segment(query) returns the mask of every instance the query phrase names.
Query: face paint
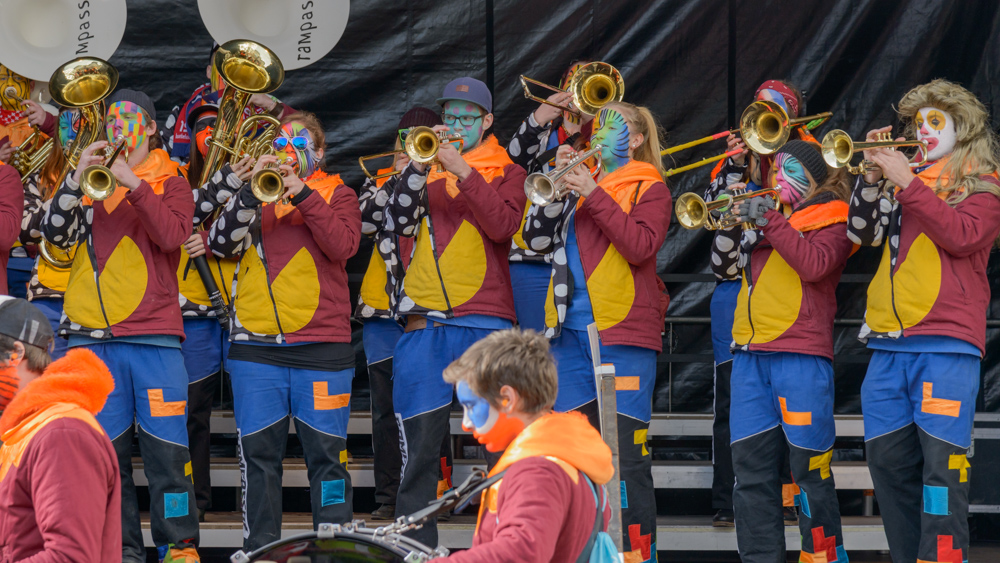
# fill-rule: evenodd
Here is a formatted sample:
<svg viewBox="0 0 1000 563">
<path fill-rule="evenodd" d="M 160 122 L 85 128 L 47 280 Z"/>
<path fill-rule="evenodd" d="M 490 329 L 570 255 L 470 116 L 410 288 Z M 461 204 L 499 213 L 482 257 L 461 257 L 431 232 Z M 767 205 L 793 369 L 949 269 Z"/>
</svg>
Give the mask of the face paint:
<svg viewBox="0 0 1000 563">
<path fill-rule="evenodd" d="M 483 108 L 471 102 L 456 100 L 449 100 L 444 104 L 442 117 L 444 124 L 448 126 L 452 134 L 461 135 L 463 143 L 463 152 L 467 152 L 478 145 L 485 130 L 484 123 L 487 114 Z"/>
<path fill-rule="evenodd" d="M 804 166 L 797 158 L 786 153 L 778 153 L 775 158 L 774 175 L 774 184 L 780 188 L 780 199 L 782 203 L 794 206 L 798 204 L 809 189 L 811 184 Z"/>
<path fill-rule="evenodd" d="M 629 160 L 629 145 L 630 133 L 628 125 L 623 115 L 612 109 L 605 108 L 600 111 L 595 119 L 594 129 L 591 139 L 591 146 L 598 144 L 603 144 L 605 148 L 601 153 L 601 165 L 604 171 L 609 173 L 625 165 Z"/>
<path fill-rule="evenodd" d="M 24 108 L 18 98 L 25 100 L 30 98 L 32 87 L 32 81 L 15 73 L 4 66 L 0 64 L 0 106 L 4 110 L 22 112 Z"/>
<path fill-rule="evenodd" d="M 793 117 L 784 96 L 778 91 L 770 89 L 764 89 L 759 92 L 757 96 L 757 101 L 771 101 L 781 106 L 790 117 Z"/>
<path fill-rule="evenodd" d="M 281 149 L 276 151 L 278 157 L 283 160 L 292 159 L 290 163 L 293 169 L 300 178 L 305 179 L 314 173 L 318 167 L 319 159 L 312 136 L 308 129 L 298 122 L 292 122 L 281 126 L 280 137 L 286 140 L 287 144 Z M 297 137 L 306 137 L 308 146 L 301 150 L 296 148 L 292 140 Z"/>
<path fill-rule="evenodd" d="M 467 431 L 471 431 L 476 439 L 491 452 L 499 452 L 504 450 L 525 427 L 523 423 L 516 418 L 510 417 L 494 408 L 489 402 L 475 394 L 465 381 L 460 381 L 456 387 L 457 396 L 463 408 L 463 428 Z"/>
<path fill-rule="evenodd" d="M 64 150 L 68 148 L 70 144 L 77 136 L 79 130 L 80 120 L 79 110 L 75 109 L 68 109 L 62 111 L 59 115 L 59 131 L 58 129 L 59 142 Z"/>
<path fill-rule="evenodd" d="M 146 114 L 137 104 L 127 101 L 119 101 L 110 105 L 106 115 L 106 130 L 108 142 L 113 142 L 119 134 L 125 138 L 127 150 L 132 151 L 146 142 L 147 136 L 146 132 L 147 122 Z"/>
<path fill-rule="evenodd" d="M 587 63 L 577 63 L 571 67 L 564 76 L 559 86 L 561 90 L 567 90 L 573 76 L 580 68 Z M 575 124 L 581 123 L 581 116 L 569 112 L 563 111 L 562 114 L 565 122 Z"/>
<path fill-rule="evenodd" d="M 915 117 L 915 123 L 918 129 L 915 137 L 919 140 L 926 140 L 928 144 L 927 161 L 936 161 L 950 154 L 954 149 L 957 139 L 954 119 L 948 112 L 932 107 L 926 107 L 920 109 Z"/>
</svg>

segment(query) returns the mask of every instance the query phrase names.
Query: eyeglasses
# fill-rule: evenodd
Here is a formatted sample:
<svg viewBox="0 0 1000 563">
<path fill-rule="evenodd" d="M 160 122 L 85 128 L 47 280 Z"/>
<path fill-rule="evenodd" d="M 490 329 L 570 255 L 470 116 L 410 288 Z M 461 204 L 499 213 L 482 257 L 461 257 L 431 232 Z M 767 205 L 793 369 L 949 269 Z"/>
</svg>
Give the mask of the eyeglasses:
<svg viewBox="0 0 1000 563">
<path fill-rule="evenodd" d="M 412 128 L 405 128 L 403 129 L 399 129 L 398 131 L 398 135 L 400 143 L 405 143 L 405 141 L 411 129 Z"/>
<path fill-rule="evenodd" d="M 484 117 L 484 115 L 472 116 L 467 115 L 463 116 L 456 116 L 452 114 L 443 113 L 442 116 L 442 120 L 445 125 L 454 125 L 458 121 L 465 127 L 472 127 L 476 122 Z"/>
<path fill-rule="evenodd" d="M 280 136 L 273 139 L 273 148 L 277 151 L 283 151 L 288 145 L 290 141 L 292 146 L 296 150 L 305 150 L 309 144 L 309 139 L 304 136 L 297 136 L 290 139 L 286 137 Z"/>
</svg>

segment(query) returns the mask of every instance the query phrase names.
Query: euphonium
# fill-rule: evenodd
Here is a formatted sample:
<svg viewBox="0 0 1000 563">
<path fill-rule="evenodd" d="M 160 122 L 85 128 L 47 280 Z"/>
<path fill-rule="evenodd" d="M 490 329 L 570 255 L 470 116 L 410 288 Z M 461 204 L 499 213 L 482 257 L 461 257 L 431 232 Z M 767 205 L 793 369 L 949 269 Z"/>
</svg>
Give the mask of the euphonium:
<svg viewBox="0 0 1000 563">
<path fill-rule="evenodd" d="M 95 57 L 80 57 L 63 65 L 54 72 L 49 82 L 49 91 L 53 100 L 65 107 L 75 107 L 80 109 L 80 124 L 77 136 L 66 151 L 66 157 L 71 168 L 75 168 L 84 149 L 104 136 L 104 120 L 105 110 L 103 101 L 114 89 L 118 81 L 118 72 L 115 67 L 103 60 Z"/>
<path fill-rule="evenodd" d="M 619 71 L 612 65 L 602 62 L 592 62 L 578 68 L 573 74 L 566 90 L 561 89 L 521 75 L 520 79 L 525 97 L 534 101 L 552 106 L 577 115 L 584 113 L 590 115 L 596 115 L 605 104 L 622 101 L 624 94 L 624 81 Z M 556 104 L 532 94 L 527 83 L 531 83 L 556 92 L 567 92 L 573 94 L 573 104 L 576 108 Z"/>
<path fill-rule="evenodd" d="M 116 159 L 121 155 L 127 160 L 128 156 L 127 143 L 125 138 L 120 135 L 113 142 L 105 147 L 106 159 L 104 163 L 89 166 L 83 170 L 80 179 L 80 188 L 87 197 L 94 201 L 102 201 L 111 196 L 118 187 L 118 182 L 110 168 Z"/>
<path fill-rule="evenodd" d="M 574 158 L 562 168 L 545 173 L 537 172 L 527 176 L 524 187 L 526 195 L 533 204 L 543 206 L 562 199 L 569 192 L 567 188 L 557 186 L 557 182 L 566 174 L 595 155 L 599 155 L 604 148 L 604 145 L 598 144 Z"/>
<path fill-rule="evenodd" d="M 54 245 L 47 240 L 43 238 L 38 246 L 39 252 L 42 258 L 56 269 L 67 269 L 71 267 L 75 257 L 76 247 L 63 249 Z"/>
<path fill-rule="evenodd" d="M 879 148 L 918 147 L 917 153 L 910 163 L 911 167 L 923 166 L 926 162 L 927 142 L 916 140 L 893 141 L 889 133 L 880 133 L 877 141 L 854 142 L 844 130 L 835 129 L 825 135 L 822 142 L 822 152 L 824 159 L 829 166 L 837 168 L 846 167 L 851 174 L 858 175 L 866 174 L 878 165 L 864 159 L 858 166 L 851 166 L 850 162 L 855 152 Z"/>
<path fill-rule="evenodd" d="M 777 203 L 779 199 L 779 189 L 766 189 L 749 192 L 744 189 L 734 189 L 732 194 L 726 193 L 722 194 L 716 199 L 707 203 L 702 197 L 692 192 L 687 192 L 678 197 L 675 206 L 675 212 L 679 224 L 686 229 L 692 230 L 704 227 L 709 230 L 716 230 L 728 228 L 741 223 L 737 216 L 732 213 L 732 208 L 735 203 L 748 200 L 754 197 L 772 197 Z M 755 229 L 756 225 L 750 222 L 742 222 L 743 229 Z"/>
<path fill-rule="evenodd" d="M 444 132 L 435 132 L 431 127 L 419 126 L 411 129 L 406 138 L 403 149 L 359 157 L 359 163 L 365 175 L 372 180 L 395 175 L 401 172 L 395 171 L 379 175 L 373 174 L 365 167 L 365 161 L 379 158 L 383 158 L 400 154 L 406 154 L 410 160 L 421 163 L 434 163 L 441 143 L 459 142 L 459 152 L 465 146 L 460 135 L 450 135 Z"/>
</svg>

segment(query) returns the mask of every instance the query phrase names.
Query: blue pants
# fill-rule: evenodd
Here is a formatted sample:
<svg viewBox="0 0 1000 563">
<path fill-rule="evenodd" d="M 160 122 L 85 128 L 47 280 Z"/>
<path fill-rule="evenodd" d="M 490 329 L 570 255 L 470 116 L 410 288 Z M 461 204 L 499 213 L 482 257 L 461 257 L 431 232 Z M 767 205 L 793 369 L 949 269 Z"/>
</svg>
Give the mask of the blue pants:
<svg viewBox="0 0 1000 563">
<path fill-rule="evenodd" d="M 60 298 L 37 298 L 31 301 L 38 309 L 42 311 L 51 324 L 54 334 L 58 334 L 58 332 L 63 310 L 63 300 Z M 53 360 L 59 359 L 65 355 L 68 343 L 67 339 L 56 336 L 54 339 L 54 346 L 51 356 Z"/>
<path fill-rule="evenodd" d="M 152 535 L 156 546 L 194 547 L 198 540 L 198 521 L 187 446 L 186 407 L 188 381 L 180 350 L 175 348 L 120 342 L 86 345 L 107 365 L 114 378 L 115 386 L 104 407 L 96 417 L 111 439 L 118 457 L 122 486 L 123 561 L 132 562 L 145 561 L 145 550 L 141 531 L 138 504 L 132 473 L 132 452 L 134 423 L 138 421 L 139 445 L 149 486 Z"/>
<path fill-rule="evenodd" d="M 610 346 L 600 345 L 601 364 L 613 364 L 615 368 L 618 430 L 624 548 L 627 553 L 650 554 L 648 560 L 656 558 L 656 504 L 651 469 L 651 456 L 646 444 L 651 413 L 651 406 L 656 374 L 656 351 L 636 347 L 619 345 Z M 588 415 L 594 427 L 599 428 L 596 382 L 587 332 L 563 327 L 560 336 L 551 341 L 551 350 L 558 368 L 559 386 L 555 409 L 560 412 L 578 410 Z"/>
<path fill-rule="evenodd" d="M 30 280 L 34 262 L 32 258 L 14 257 L 9 257 L 7 267 L 7 290 L 9 295 L 13 297 L 27 299 L 27 287 Z"/>
<path fill-rule="evenodd" d="M 514 298 L 515 311 L 520 329 L 531 329 L 541 333 L 545 331 L 545 302 L 552 272 L 552 266 L 544 262 L 510 262 L 509 266 Z"/>
<path fill-rule="evenodd" d="M 735 352 L 731 381 L 731 409 L 730 416 L 735 484 L 733 496 L 739 552 L 744 563 L 771 562 L 785 559 L 784 526 L 781 505 L 781 457 L 787 439 L 791 472 L 800 489 L 796 504 L 800 507 L 799 525 L 802 538 L 802 561 L 823 553 L 829 562 L 846 563 L 839 509 L 834 480 L 830 467 L 835 434 L 833 411 L 834 389 L 832 362 L 825 357 L 787 352 L 741 352 Z"/>
<path fill-rule="evenodd" d="M 230 359 L 228 365 L 233 388 L 240 460 L 243 478 L 244 549 L 248 551 L 275 541 L 281 536 L 282 463 L 289 429 L 289 417 L 294 417 L 298 436 L 303 446 L 309 477 L 314 527 L 322 523 L 344 523 L 352 520 L 352 486 L 346 467 L 346 440 L 353 369 L 331 372 L 282 367 Z"/>
<path fill-rule="evenodd" d="M 217 320 L 213 318 L 185 318 L 183 322 L 185 338 L 181 345 L 185 368 L 189 378 L 189 383 L 194 383 L 224 370 L 229 348 L 229 332 L 223 329 Z"/>
<path fill-rule="evenodd" d="M 969 539 L 968 518 L 970 464 L 967 455 L 971 440 L 975 403 L 980 381 L 980 358 L 969 354 L 895 352 L 876 350 L 872 356 L 862 389 L 866 447 L 870 469 L 890 549 L 895 560 L 951 561 L 968 559 Z"/>
</svg>

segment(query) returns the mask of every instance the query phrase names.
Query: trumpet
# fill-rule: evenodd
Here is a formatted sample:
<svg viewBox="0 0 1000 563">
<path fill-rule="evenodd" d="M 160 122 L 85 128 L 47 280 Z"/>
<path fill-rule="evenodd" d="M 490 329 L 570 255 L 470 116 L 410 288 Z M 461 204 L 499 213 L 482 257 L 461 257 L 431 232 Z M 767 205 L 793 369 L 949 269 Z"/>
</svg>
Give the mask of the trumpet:
<svg viewBox="0 0 1000 563">
<path fill-rule="evenodd" d="M 597 145 L 573 158 L 567 165 L 562 168 L 545 173 L 536 172 L 527 177 L 524 186 L 526 195 L 533 204 L 541 206 L 547 205 L 563 198 L 569 192 L 567 188 L 557 186 L 557 182 L 567 173 L 590 158 L 601 153 L 605 146 L 598 143 Z"/>
<path fill-rule="evenodd" d="M 927 142 L 916 140 L 893 141 L 889 133 L 879 133 L 877 141 L 854 142 L 844 130 L 835 129 L 825 135 L 822 142 L 822 152 L 824 159 L 829 166 L 837 168 L 846 167 L 852 175 L 864 175 L 878 167 L 873 162 L 864 160 L 857 166 L 849 165 L 854 153 L 865 150 L 879 148 L 917 147 L 917 153 L 910 162 L 910 167 L 918 167 L 924 165 L 927 160 Z"/>
<path fill-rule="evenodd" d="M 121 154 L 127 161 L 128 153 L 125 137 L 118 135 L 113 142 L 105 147 L 106 159 L 104 163 L 89 166 L 82 171 L 80 186 L 85 195 L 94 201 L 103 201 L 112 195 L 119 185 L 117 180 L 109 168 Z"/>
<path fill-rule="evenodd" d="M 431 163 L 435 161 L 441 143 L 459 142 L 458 150 L 461 151 L 465 146 L 460 135 L 450 135 L 443 132 L 435 132 L 431 127 L 421 126 L 411 129 L 406 138 L 403 149 L 374 154 L 360 157 L 358 161 L 360 166 L 367 177 L 374 180 L 399 174 L 397 170 L 381 174 L 373 174 L 367 169 L 365 162 L 369 160 L 394 156 L 398 154 L 406 154 L 410 160 L 421 163 Z"/>
<path fill-rule="evenodd" d="M 566 90 L 561 89 L 521 75 L 520 79 L 525 97 L 531 100 L 558 108 L 580 117 L 581 112 L 590 115 L 596 115 L 605 104 L 622 101 L 624 94 L 624 81 L 619 71 L 610 64 L 602 62 L 592 62 L 581 67 L 574 72 Z M 574 107 L 559 105 L 532 94 L 528 85 L 530 83 L 557 92 L 572 93 Z"/>
<path fill-rule="evenodd" d="M 285 190 L 284 187 L 283 177 L 277 169 L 277 166 L 291 163 L 295 160 L 289 157 L 275 165 L 270 165 L 263 168 L 254 174 L 251 178 L 250 185 L 253 195 L 259 200 L 265 203 L 271 203 L 280 200 Z"/>
<path fill-rule="evenodd" d="M 703 227 L 708 230 L 714 230 L 725 229 L 741 223 L 744 229 L 753 229 L 757 228 L 753 222 L 741 222 L 731 210 L 734 204 L 756 197 L 772 197 L 777 204 L 779 200 L 779 189 L 765 189 L 750 192 L 743 188 L 733 190 L 732 194 L 726 193 L 722 194 L 716 199 L 707 203 L 702 197 L 692 192 L 687 192 L 678 197 L 675 207 L 675 211 L 680 225 L 686 229 L 693 230 Z"/>
</svg>

